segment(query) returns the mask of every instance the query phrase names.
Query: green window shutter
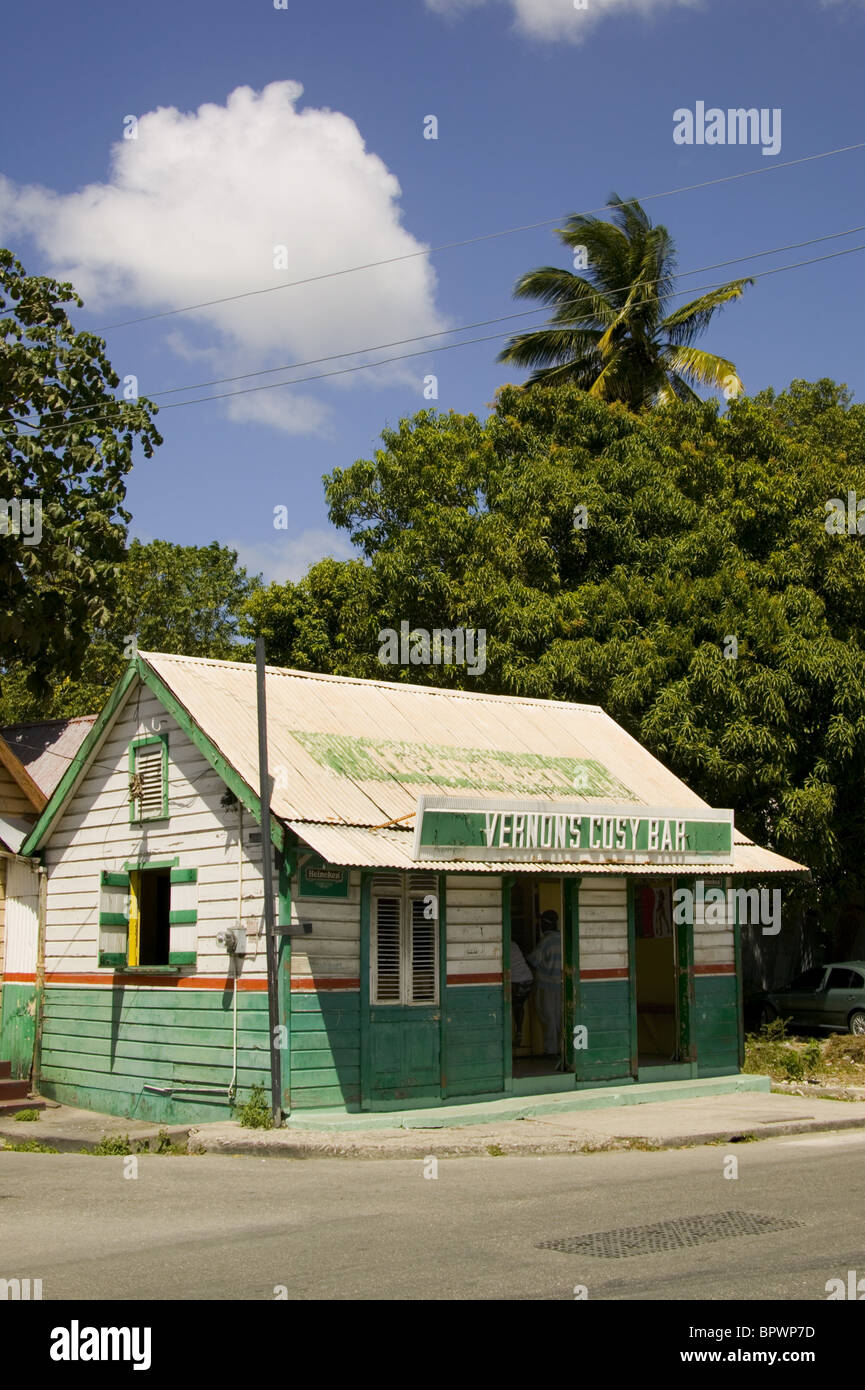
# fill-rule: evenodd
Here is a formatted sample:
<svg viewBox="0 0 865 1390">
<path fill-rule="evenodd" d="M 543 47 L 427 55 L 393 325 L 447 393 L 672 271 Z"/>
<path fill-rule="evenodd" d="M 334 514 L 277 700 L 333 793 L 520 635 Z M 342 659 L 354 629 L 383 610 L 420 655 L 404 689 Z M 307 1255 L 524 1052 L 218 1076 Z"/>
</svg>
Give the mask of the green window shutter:
<svg viewBox="0 0 865 1390">
<path fill-rule="evenodd" d="M 170 870 L 171 902 L 169 916 L 170 932 L 169 965 L 195 965 L 197 961 L 197 932 L 198 874 L 196 868 L 174 868 Z"/>
<path fill-rule="evenodd" d="M 129 873 L 102 870 L 100 875 L 98 959 L 98 965 L 103 967 L 122 968 L 127 964 L 128 955 L 129 903 Z"/>
</svg>

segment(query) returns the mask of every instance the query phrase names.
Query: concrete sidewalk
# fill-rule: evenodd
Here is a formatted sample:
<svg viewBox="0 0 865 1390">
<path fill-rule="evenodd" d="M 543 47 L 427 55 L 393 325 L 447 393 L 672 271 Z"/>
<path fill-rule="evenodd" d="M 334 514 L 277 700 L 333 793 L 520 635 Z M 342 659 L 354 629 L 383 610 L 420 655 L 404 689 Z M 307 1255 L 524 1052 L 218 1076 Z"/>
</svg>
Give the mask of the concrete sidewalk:
<svg viewBox="0 0 865 1390">
<path fill-rule="evenodd" d="M 393 1158 L 575 1154 L 625 1148 L 663 1149 L 705 1144 L 732 1143 L 778 1135 L 865 1128 L 865 1103 L 773 1093 L 752 1088 L 693 1097 L 680 1088 L 678 1098 L 639 1104 L 573 1107 L 574 1096 L 534 1097 L 499 1103 L 511 1109 L 475 1122 L 471 1107 L 443 1107 L 436 1111 L 342 1117 L 360 1122 L 351 1128 L 327 1127 L 317 1114 L 315 1125 L 307 1111 L 300 1124 L 295 1116 L 280 1130 L 245 1129 L 228 1121 L 195 1126 L 165 1126 L 48 1104 L 37 1122 L 0 1121 L 0 1145 L 33 1140 L 66 1153 L 92 1149 L 107 1136 L 127 1136 L 134 1150 L 147 1143 L 153 1152 L 159 1136 L 167 1134 L 190 1153 L 311 1158 L 320 1157 Z"/>
</svg>

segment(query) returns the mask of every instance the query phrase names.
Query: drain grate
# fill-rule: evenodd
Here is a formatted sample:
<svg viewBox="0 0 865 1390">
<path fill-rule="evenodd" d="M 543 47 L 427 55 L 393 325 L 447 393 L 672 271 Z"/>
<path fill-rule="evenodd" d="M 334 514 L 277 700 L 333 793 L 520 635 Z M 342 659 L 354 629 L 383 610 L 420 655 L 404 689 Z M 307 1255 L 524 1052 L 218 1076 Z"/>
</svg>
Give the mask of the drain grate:
<svg viewBox="0 0 865 1390">
<path fill-rule="evenodd" d="M 725 1212 L 679 1218 L 650 1225 L 623 1228 L 540 1242 L 536 1248 L 607 1258 L 620 1258 L 684 1248 L 736 1237 L 761 1235 L 802 1226 L 799 1221 L 740 1211 Z"/>
</svg>

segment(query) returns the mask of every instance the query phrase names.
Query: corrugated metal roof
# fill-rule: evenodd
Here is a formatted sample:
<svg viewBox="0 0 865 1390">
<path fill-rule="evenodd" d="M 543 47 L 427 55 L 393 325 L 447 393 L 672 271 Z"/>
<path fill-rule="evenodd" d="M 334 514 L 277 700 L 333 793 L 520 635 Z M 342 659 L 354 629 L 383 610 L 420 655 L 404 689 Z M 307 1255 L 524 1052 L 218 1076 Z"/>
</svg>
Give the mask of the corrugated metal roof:
<svg viewBox="0 0 865 1390">
<path fill-rule="evenodd" d="M 375 867 L 418 867 L 411 856 L 414 815 L 419 794 L 546 797 L 584 802 L 707 808 L 706 803 L 597 706 L 359 679 L 267 667 L 266 683 L 272 811 L 330 862 Z M 258 789 L 255 665 L 143 652 L 142 656 L 251 790 Z M 805 872 L 804 867 L 759 848 L 737 833 L 735 840 L 735 872 Z M 556 872 L 628 872 L 620 861 L 557 865 Z M 550 863 L 507 861 L 511 869 L 550 873 Z M 472 861 L 471 871 L 502 872 L 502 862 Z M 687 865 L 687 873 L 723 873 L 717 863 Z M 672 867 L 653 863 L 639 866 L 639 872 L 669 873 Z M 424 861 L 424 869 L 464 867 L 450 861 Z"/>
<path fill-rule="evenodd" d="M 13 724 L 0 729 L 0 734 L 27 770 L 39 788 L 47 797 L 51 795 L 68 769 L 72 760 L 92 728 L 97 716 L 89 715 L 75 718 Z"/>
<path fill-rule="evenodd" d="M 267 668 L 269 758 L 274 779 L 272 809 L 279 817 L 337 824 L 376 825 L 414 813 L 419 793 L 566 796 L 587 802 L 629 801 L 648 805 L 705 806 L 704 802 L 597 706 L 481 694 Z M 253 665 L 158 654 L 140 653 L 251 788 L 257 787 L 255 672 Z M 577 773 L 583 774 L 586 790 L 573 786 Z"/>
<path fill-rule="evenodd" d="M 330 863 L 352 867 L 383 868 L 437 872 L 469 871 L 483 873 L 529 872 L 542 874 L 611 875 L 634 873 L 669 877 L 672 873 L 688 876 L 722 877 L 728 874 L 802 874 L 803 867 L 770 851 L 761 849 L 743 837 L 735 836 L 732 866 L 711 862 L 681 864 L 672 859 L 667 864 L 645 859 L 605 861 L 602 856 L 592 860 L 505 860 L 437 861 L 412 859 L 413 831 L 394 828 L 338 827 L 297 820 L 289 824 L 308 846 Z"/>
</svg>

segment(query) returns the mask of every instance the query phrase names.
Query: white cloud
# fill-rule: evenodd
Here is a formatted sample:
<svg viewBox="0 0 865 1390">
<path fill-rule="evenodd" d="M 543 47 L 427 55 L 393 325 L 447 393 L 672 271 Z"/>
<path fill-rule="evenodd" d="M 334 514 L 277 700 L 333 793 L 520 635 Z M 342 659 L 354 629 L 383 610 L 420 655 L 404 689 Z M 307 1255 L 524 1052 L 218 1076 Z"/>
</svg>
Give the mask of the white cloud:
<svg viewBox="0 0 865 1390">
<path fill-rule="evenodd" d="M 300 279 L 425 249 L 401 224 L 399 183 L 378 156 L 367 151 L 358 128 L 348 116 L 328 109 L 297 109 L 303 90 L 298 82 L 282 80 L 257 92 L 242 86 L 231 93 L 224 106 L 207 103 L 191 114 L 163 107 L 138 118 L 137 139 L 119 139 L 112 148 L 109 180 L 69 194 L 34 186 L 17 187 L 0 176 L 0 232 L 7 244 L 12 232 L 32 236 L 55 276 L 71 279 L 90 308 L 105 314 L 108 322 Z M 214 377 L 315 358 L 435 331 L 447 326 L 434 308 L 435 276 L 425 255 L 391 265 L 260 295 L 165 320 L 166 340 L 180 359 L 206 358 Z M 313 386 L 308 385 L 235 397 L 225 406 L 233 419 L 253 419 L 295 432 L 321 431 L 330 411 Z M 334 379 L 343 385 L 417 379 L 409 364 Z M 149 388 L 203 379 L 179 367 Z M 286 247 L 285 267 L 274 269 L 274 246 Z M 324 372 L 351 362 L 332 362 L 297 373 Z M 264 384 L 266 378 L 213 390 Z"/>
<path fill-rule="evenodd" d="M 546 40 L 565 40 L 578 43 L 584 39 L 592 28 L 605 18 L 618 14 L 630 13 L 645 16 L 676 6 L 698 8 L 702 0 L 586 0 L 586 8 L 576 9 L 573 0 L 498 0 L 498 3 L 508 3 L 513 10 L 517 29 L 532 38 Z M 425 0 L 429 10 L 444 15 L 457 15 L 485 4 L 489 0 Z"/>
<path fill-rule="evenodd" d="M 228 546 L 238 552 L 239 563 L 251 574 L 262 573 L 266 581 L 287 582 L 300 580 L 311 565 L 328 556 L 341 560 L 359 557 L 357 553 L 345 538 L 331 530 L 324 528 L 309 528 L 294 536 L 285 535 L 282 539 L 258 543 L 231 541 Z"/>
</svg>

